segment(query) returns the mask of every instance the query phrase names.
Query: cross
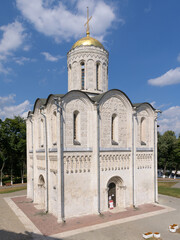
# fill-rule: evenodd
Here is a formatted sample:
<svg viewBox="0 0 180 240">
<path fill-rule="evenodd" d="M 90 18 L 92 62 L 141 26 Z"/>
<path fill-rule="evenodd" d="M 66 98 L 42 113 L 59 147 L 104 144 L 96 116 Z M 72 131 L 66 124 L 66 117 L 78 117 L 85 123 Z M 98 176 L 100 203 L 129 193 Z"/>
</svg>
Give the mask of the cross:
<svg viewBox="0 0 180 240">
<path fill-rule="evenodd" d="M 87 24 L 86 35 L 89 36 L 90 35 L 89 28 L 89 21 L 91 20 L 92 16 L 89 18 L 89 9 L 87 6 L 87 21 L 84 26 L 86 26 Z"/>
</svg>

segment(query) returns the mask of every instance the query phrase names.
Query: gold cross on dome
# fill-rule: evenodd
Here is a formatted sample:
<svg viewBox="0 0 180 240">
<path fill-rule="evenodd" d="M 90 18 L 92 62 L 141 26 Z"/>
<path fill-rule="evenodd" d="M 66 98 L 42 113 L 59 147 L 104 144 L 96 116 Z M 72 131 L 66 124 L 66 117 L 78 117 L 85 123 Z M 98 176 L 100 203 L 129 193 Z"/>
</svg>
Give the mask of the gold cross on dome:
<svg viewBox="0 0 180 240">
<path fill-rule="evenodd" d="M 89 9 L 87 6 L 87 21 L 84 26 L 86 26 L 87 24 L 86 35 L 89 36 L 90 35 L 89 26 L 89 21 L 91 20 L 92 16 L 89 18 Z"/>
</svg>

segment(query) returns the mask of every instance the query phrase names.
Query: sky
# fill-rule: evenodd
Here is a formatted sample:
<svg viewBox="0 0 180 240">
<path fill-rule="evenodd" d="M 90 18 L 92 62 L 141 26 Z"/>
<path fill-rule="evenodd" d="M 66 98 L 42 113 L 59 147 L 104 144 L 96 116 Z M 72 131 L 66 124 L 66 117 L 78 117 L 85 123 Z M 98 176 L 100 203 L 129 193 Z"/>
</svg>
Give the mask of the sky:
<svg viewBox="0 0 180 240">
<path fill-rule="evenodd" d="M 67 92 L 68 83 L 67 72 L 67 53 L 75 42 L 86 35 L 86 30 L 84 26 L 86 19 L 87 5 L 89 8 L 89 12 L 92 19 L 90 22 L 90 35 L 98 39 L 109 52 L 109 89 L 119 89 L 127 94 L 127 95 L 133 103 L 148 102 L 152 104 L 156 109 L 160 109 L 163 113 L 158 117 L 159 131 L 163 133 L 168 130 L 174 131 L 178 137 L 180 130 L 180 33 L 179 29 L 180 23 L 180 0 L 140 0 L 136 1 L 132 0 L 33 0 L 14 0 L 4 1 L 0 1 L 0 118 L 3 119 L 17 115 L 26 117 L 28 111 L 33 109 L 34 102 L 38 98 L 47 98 L 49 94 L 62 94 Z"/>
</svg>

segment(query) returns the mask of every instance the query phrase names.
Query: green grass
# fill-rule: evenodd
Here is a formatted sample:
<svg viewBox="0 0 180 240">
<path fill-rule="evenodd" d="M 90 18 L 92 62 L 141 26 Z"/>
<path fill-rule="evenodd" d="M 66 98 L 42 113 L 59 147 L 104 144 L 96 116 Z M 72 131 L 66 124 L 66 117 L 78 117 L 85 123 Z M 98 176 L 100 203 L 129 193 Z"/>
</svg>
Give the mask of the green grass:
<svg viewBox="0 0 180 240">
<path fill-rule="evenodd" d="M 25 186 L 21 186 L 23 187 L 17 187 L 2 189 L 0 189 L 0 194 L 10 193 L 23 190 L 27 189 L 27 187 Z"/>
<path fill-rule="evenodd" d="M 173 188 L 172 186 L 178 182 L 159 182 L 158 185 L 158 193 L 161 194 L 170 196 L 180 198 L 180 188 Z"/>
</svg>

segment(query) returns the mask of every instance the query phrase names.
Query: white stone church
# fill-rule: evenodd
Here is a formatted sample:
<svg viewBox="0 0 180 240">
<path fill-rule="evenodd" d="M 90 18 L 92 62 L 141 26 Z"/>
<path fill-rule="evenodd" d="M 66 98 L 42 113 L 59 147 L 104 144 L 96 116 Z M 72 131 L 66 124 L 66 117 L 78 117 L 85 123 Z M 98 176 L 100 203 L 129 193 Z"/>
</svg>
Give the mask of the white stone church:
<svg viewBox="0 0 180 240">
<path fill-rule="evenodd" d="M 68 79 L 68 92 L 64 94 L 51 94 L 45 99 L 38 98 L 35 103 L 33 111 L 28 113 L 27 124 L 27 196 L 47 211 L 54 214 L 60 222 L 71 217 L 92 214 L 99 214 L 109 210 L 109 200 L 113 200 L 113 204 L 117 211 L 127 207 L 134 207 L 146 203 L 156 202 L 158 197 L 157 192 L 157 111 L 148 103 L 133 104 L 123 91 L 116 89 L 108 90 L 108 59 L 109 53 L 99 41 L 91 37 L 89 33 L 89 26 L 87 21 L 87 36 L 77 41 L 72 47 L 67 55 Z"/>
</svg>

